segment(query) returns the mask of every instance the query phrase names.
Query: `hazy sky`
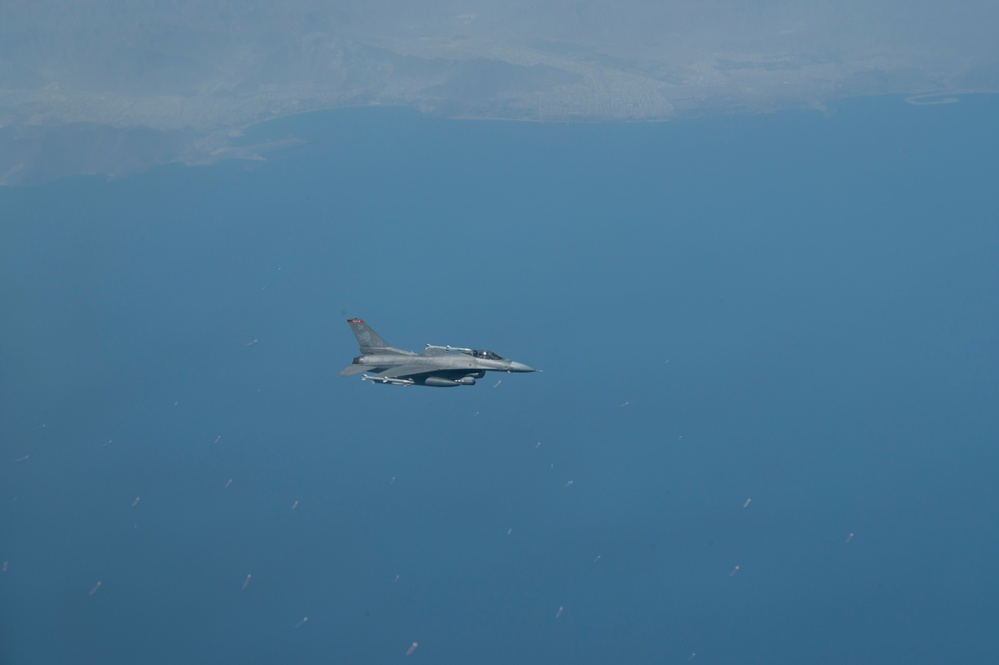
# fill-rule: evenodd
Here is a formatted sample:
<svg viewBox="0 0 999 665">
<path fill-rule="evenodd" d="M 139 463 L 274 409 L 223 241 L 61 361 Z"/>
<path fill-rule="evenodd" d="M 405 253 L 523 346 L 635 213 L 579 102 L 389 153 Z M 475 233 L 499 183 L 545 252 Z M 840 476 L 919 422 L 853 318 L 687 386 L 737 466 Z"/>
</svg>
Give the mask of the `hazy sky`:
<svg viewBox="0 0 999 665">
<path fill-rule="evenodd" d="M 224 2 L 123 3 L 94 1 L 5 3 L 0 12 L 0 182 L 32 182 L 71 173 L 121 174 L 168 161 L 203 163 L 226 157 L 255 157 L 274 148 L 269 145 L 233 147 L 231 135 L 261 121 L 308 110 L 349 106 L 394 105 L 448 117 L 532 120 L 663 120 L 717 113 L 765 112 L 794 107 L 824 108 L 831 99 L 882 94 L 956 93 L 999 89 L 999 49 L 992 30 L 999 22 L 999 6 L 987 1 L 931 2 L 599 2 L 497 3 L 417 2 Z"/>
</svg>

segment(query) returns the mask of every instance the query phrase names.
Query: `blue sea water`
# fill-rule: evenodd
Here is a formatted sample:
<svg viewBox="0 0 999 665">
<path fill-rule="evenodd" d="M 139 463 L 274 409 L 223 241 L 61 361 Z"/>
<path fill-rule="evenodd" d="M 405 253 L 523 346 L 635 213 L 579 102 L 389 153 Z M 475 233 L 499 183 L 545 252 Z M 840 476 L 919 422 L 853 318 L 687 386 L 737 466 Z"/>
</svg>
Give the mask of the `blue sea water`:
<svg viewBox="0 0 999 665">
<path fill-rule="evenodd" d="M 957 104 L 916 107 L 894 97 L 841 103 L 825 116 L 814 111 L 699 119 L 666 124 L 564 125 L 445 121 L 382 108 L 303 115 L 256 128 L 246 141 L 299 137 L 304 142 L 264 161 L 166 167 L 115 182 L 83 177 L 0 193 L 0 639 L 1 663 L 903 663 L 990 662 L 999 654 L 999 378 L 999 98 L 969 96 Z M 489 376 L 474 387 L 445 390 L 377 386 L 336 375 L 358 353 L 346 317 L 359 315 L 393 345 L 417 350 L 427 343 L 487 348 L 544 370 L 538 374 Z"/>
</svg>

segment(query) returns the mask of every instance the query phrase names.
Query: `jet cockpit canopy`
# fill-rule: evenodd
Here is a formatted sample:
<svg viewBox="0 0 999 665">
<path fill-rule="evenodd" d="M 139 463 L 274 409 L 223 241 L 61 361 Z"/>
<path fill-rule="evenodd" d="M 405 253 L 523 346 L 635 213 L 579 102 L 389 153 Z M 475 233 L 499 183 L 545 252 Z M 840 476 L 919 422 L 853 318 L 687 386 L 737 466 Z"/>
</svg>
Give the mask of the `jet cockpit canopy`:
<svg viewBox="0 0 999 665">
<path fill-rule="evenodd" d="M 465 352 L 474 357 L 482 359 L 497 360 L 503 360 L 503 358 L 494 352 L 487 350 L 473 350 Z"/>
</svg>

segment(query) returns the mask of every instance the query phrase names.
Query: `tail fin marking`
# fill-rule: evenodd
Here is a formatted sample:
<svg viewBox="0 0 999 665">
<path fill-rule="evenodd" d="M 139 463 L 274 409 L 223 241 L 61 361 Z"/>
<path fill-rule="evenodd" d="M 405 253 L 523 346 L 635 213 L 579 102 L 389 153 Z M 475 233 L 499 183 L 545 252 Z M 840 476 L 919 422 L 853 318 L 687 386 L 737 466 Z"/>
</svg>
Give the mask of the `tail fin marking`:
<svg viewBox="0 0 999 665">
<path fill-rule="evenodd" d="M 388 354 L 413 355 L 412 352 L 397 349 L 389 345 L 373 330 L 361 319 L 357 318 L 353 318 L 347 320 L 358 342 L 361 354 Z"/>
</svg>

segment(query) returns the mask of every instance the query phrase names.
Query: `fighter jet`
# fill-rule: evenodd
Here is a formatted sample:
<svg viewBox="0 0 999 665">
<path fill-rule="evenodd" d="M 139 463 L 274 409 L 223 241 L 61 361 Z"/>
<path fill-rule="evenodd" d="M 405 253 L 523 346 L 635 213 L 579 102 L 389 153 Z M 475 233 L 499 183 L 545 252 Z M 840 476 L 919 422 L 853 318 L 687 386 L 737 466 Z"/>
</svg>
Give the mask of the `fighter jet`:
<svg viewBox="0 0 999 665">
<path fill-rule="evenodd" d="M 425 349 L 420 353 L 395 348 L 390 346 L 361 319 L 353 318 L 347 321 L 359 343 L 361 355 L 353 359 L 353 363 L 340 372 L 341 377 L 362 374 L 362 379 L 377 383 L 407 386 L 452 387 L 473 385 L 489 371 L 518 372 L 532 372 L 536 370 L 524 364 L 503 358 L 492 351 L 427 344 Z"/>
</svg>

